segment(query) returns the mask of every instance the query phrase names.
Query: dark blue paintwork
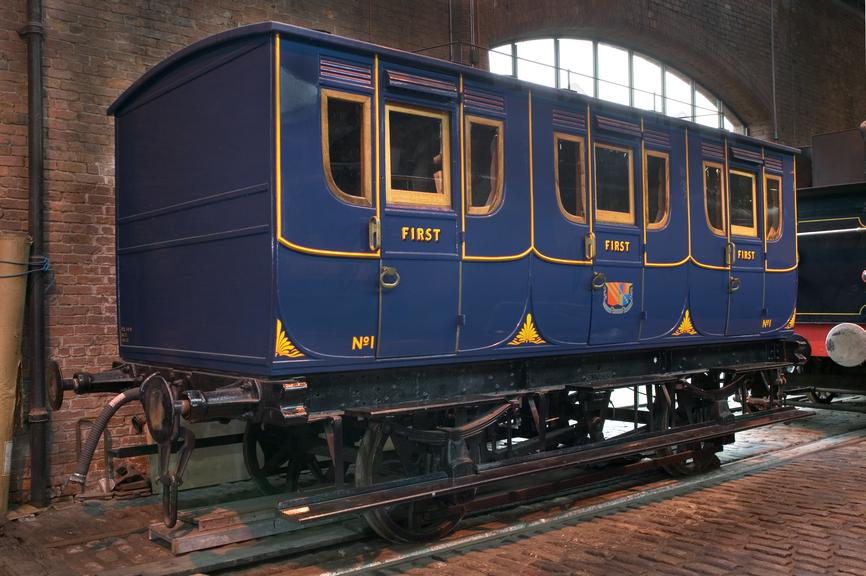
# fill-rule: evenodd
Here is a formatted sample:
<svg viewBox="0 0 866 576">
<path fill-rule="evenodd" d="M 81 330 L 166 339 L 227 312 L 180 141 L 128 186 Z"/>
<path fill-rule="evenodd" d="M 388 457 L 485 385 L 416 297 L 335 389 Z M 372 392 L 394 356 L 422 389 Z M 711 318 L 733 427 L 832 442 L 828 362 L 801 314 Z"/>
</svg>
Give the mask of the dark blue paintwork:
<svg viewBox="0 0 866 576">
<path fill-rule="evenodd" d="M 796 290 L 793 149 L 502 77 L 453 64 L 274 23 L 262 23 L 208 38 L 162 62 L 126 91 L 108 111 L 116 116 L 118 299 L 121 352 L 126 360 L 272 376 L 644 347 L 656 348 L 733 339 L 777 338 L 793 312 Z M 449 117 L 451 207 L 415 210 L 386 202 L 385 109 L 391 103 L 443 112 Z M 347 203 L 328 188 L 323 161 L 321 95 L 323 87 L 365 98 L 371 111 L 371 150 L 367 176 L 373 195 L 372 206 Z M 759 238 L 730 237 L 737 248 L 756 252 L 755 259 L 726 264 L 727 235 L 714 235 L 705 223 L 703 161 L 756 174 Z M 501 206 L 488 216 L 462 214 L 462 116 L 477 116 L 504 122 L 504 188 Z M 633 156 L 635 223 L 599 223 L 596 212 L 594 146 L 600 142 L 630 149 Z M 590 220 L 576 224 L 561 213 L 555 193 L 554 131 L 582 139 Z M 670 218 L 661 230 L 644 230 L 643 150 L 667 154 L 670 168 Z M 783 235 L 763 252 L 763 171 L 783 178 Z M 607 282 L 632 284 L 632 302 L 626 313 L 612 314 L 605 306 L 605 288 L 593 289 L 593 275 Z M 403 227 L 438 229 L 439 242 L 406 242 Z M 396 289 L 379 288 L 381 267 L 397 268 L 401 279 Z M 380 218 L 381 251 L 370 247 L 369 222 Z M 595 235 L 596 258 L 587 259 L 589 232 Z M 605 241 L 630 243 L 627 250 L 605 249 Z M 729 294 L 732 276 L 741 288 Z M 280 68 L 275 77 L 278 34 Z"/>
</svg>

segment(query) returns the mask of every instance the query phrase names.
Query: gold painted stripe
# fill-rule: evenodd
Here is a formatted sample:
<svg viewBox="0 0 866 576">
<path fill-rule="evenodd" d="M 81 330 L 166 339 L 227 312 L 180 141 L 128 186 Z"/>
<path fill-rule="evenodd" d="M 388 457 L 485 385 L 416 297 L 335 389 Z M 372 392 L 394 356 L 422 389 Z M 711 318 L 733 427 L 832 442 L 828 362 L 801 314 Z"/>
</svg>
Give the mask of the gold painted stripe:
<svg viewBox="0 0 866 576">
<path fill-rule="evenodd" d="M 461 227 L 461 254 L 464 260 L 466 259 L 466 212 L 468 208 L 465 193 L 465 147 L 464 136 L 465 124 L 464 95 L 463 74 L 459 75 L 459 92 L 460 96 L 459 111 L 459 128 L 460 167 Z"/>
<path fill-rule="evenodd" d="M 534 183 L 533 160 L 533 140 L 532 117 L 532 94 L 530 89 L 528 92 L 528 113 L 529 165 L 529 183 L 530 205 L 530 248 L 535 249 L 535 226 L 534 203 Z"/>
<path fill-rule="evenodd" d="M 361 258 L 378 258 L 381 252 L 353 252 L 319 249 L 302 246 L 291 242 L 284 238 L 282 230 L 282 187 L 281 164 L 281 91 L 280 72 L 281 66 L 280 35 L 275 33 L 275 122 L 276 126 L 275 135 L 275 158 L 276 168 L 275 172 L 276 198 L 276 212 L 277 238 L 280 244 L 298 252 L 314 255 L 327 256 Z M 377 107 L 377 138 L 378 136 L 378 105 Z M 377 171 L 378 169 L 378 141 L 377 143 Z M 378 195 L 378 174 L 377 176 L 377 197 Z M 378 199 L 377 201 L 377 216 L 378 214 Z"/>
</svg>

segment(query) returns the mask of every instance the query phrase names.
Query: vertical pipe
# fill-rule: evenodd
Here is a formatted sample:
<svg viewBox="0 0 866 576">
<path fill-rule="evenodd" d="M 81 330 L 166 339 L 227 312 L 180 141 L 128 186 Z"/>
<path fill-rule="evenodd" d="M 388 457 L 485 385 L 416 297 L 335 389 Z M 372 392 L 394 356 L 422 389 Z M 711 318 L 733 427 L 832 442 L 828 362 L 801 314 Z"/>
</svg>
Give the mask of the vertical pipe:
<svg viewBox="0 0 866 576">
<path fill-rule="evenodd" d="M 455 61 L 454 44 L 453 11 L 453 0 L 448 0 L 448 23 L 449 45 L 449 61 L 453 62 Z"/>
<path fill-rule="evenodd" d="M 29 233 L 32 238 L 32 257 L 39 260 L 44 256 L 43 229 L 44 183 L 44 113 L 43 90 L 43 48 L 44 38 L 42 0 L 27 0 L 27 24 L 20 34 L 26 38 L 28 49 L 28 109 L 29 121 L 28 132 L 29 190 Z M 30 279 L 29 292 L 31 347 L 32 356 L 30 402 L 28 417 L 30 425 L 31 499 L 33 506 L 42 507 L 48 504 L 46 433 L 48 414 L 46 407 L 44 317 L 44 278 L 42 273 L 34 273 Z"/>
<path fill-rule="evenodd" d="M 773 122 L 773 138 L 775 142 L 779 139 L 778 124 L 776 96 L 776 76 L 775 53 L 775 0 L 771 0 L 770 7 L 770 37 L 771 59 L 771 78 L 772 100 Z"/>
</svg>

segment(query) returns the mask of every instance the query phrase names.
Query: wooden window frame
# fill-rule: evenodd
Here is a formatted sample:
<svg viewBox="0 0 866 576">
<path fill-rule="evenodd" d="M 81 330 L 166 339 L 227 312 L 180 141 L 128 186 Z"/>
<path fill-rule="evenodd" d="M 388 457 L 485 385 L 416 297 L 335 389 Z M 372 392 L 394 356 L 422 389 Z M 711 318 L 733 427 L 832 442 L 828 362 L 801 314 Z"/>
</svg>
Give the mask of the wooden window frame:
<svg viewBox="0 0 866 576">
<path fill-rule="evenodd" d="M 579 224 L 586 224 L 588 208 L 587 204 L 586 183 L 585 158 L 586 150 L 584 137 L 562 132 L 554 131 L 554 168 L 555 190 L 557 204 L 562 215 L 569 221 Z M 558 141 L 560 140 L 569 141 L 579 143 L 581 152 L 579 160 L 579 168 L 580 194 L 584 209 L 584 213 L 582 217 L 573 215 L 565 209 L 561 199 L 559 175 L 559 154 Z"/>
<path fill-rule="evenodd" d="M 499 208 L 502 202 L 504 186 L 504 121 L 477 116 L 465 116 L 466 164 L 466 182 L 465 199 L 466 213 L 475 216 L 482 216 L 490 214 Z M 471 127 L 473 123 L 483 125 L 497 127 L 499 134 L 497 145 L 497 187 L 491 194 L 487 204 L 475 207 L 471 205 L 472 191 L 472 180 Z"/>
<path fill-rule="evenodd" d="M 386 187 L 386 200 L 389 205 L 395 204 L 417 208 L 438 209 L 452 209 L 450 180 L 451 176 L 450 153 L 450 114 L 446 111 L 390 103 L 385 105 L 385 165 Z M 438 119 L 442 121 L 442 192 L 431 193 L 397 189 L 392 187 L 391 178 L 390 112 L 396 112 Z"/>
<path fill-rule="evenodd" d="M 340 200 L 350 204 L 367 207 L 372 207 L 372 188 L 370 175 L 371 155 L 371 110 L 370 96 L 361 94 L 347 92 L 326 88 L 320 89 L 321 109 L 322 150 L 325 178 L 330 191 Z M 361 178 L 363 197 L 350 195 L 339 188 L 335 181 L 331 167 L 330 156 L 329 126 L 328 113 L 328 100 L 333 99 L 362 104 Z"/>
<path fill-rule="evenodd" d="M 752 184 L 752 200 L 753 204 L 752 227 L 741 226 L 730 223 L 731 235 L 758 238 L 758 213 L 759 207 L 757 203 L 756 186 L 757 179 L 756 174 L 740 170 L 732 169 L 728 171 L 728 180 L 732 174 L 749 178 Z M 730 191 L 728 182 L 728 204 L 730 204 Z"/>
<path fill-rule="evenodd" d="M 702 174 L 704 193 L 705 221 L 711 233 L 718 236 L 727 237 L 727 218 L 728 214 L 727 189 L 727 182 L 725 166 L 721 162 L 706 161 L 702 161 Z M 722 229 L 716 228 L 710 221 L 708 207 L 707 167 L 718 168 L 720 172 L 722 218 Z"/>
<path fill-rule="evenodd" d="M 603 223 L 616 224 L 636 225 L 635 216 L 634 179 L 634 151 L 632 147 L 628 147 L 602 143 L 595 143 L 593 151 L 593 167 L 595 190 L 595 208 L 596 220 Z M 629 213 L 607 210 L 598 208 L 598 178 L 597 155 L 595 152 L 599 148 L 605 148 L 611 150 L 628 153 L 629 162 Z"/>
<path fill-rule="evenodd" d="M 784 224 L 783 215 L 783 205 L 782 201 L 783 197 L 782 176 L 773 174 L 765 174 L 764 179 L 764 236 L 766 242 L 777 242 L 782 238 Z M 770 236 L 768 221 L 768 213 L 767 209 L 768 205 L 769 191 L 767 184 L 769 180 L 774 180 L 778 182 L 779 212 L 779 223 L 778 234 L 773 237 Z"/>
<path fill-rule="evenodd" d="M 650 150 L 645 149 L 643 159 L 644 208 L 645 224 L 647 230 L 660 230 L 665 228 L 668 224 L 670 220 L 671 207 L 670 202 L 670 154 L 664 151 Z M 650 223 L 648 219 L 648 198 L 649 200 L 647 161 L 649 157 L 663 158 L 665 161 L 665 212 L 663 217 L 659 223 Z"/>
</svg>

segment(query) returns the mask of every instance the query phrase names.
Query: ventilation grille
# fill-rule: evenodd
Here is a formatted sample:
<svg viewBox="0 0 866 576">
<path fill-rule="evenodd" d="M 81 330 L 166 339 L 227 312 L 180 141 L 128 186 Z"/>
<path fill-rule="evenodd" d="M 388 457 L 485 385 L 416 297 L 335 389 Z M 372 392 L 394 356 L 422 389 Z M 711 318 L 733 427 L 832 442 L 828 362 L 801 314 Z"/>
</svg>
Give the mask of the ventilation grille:
<svg viewBox="0 0 866 576">
<path fill-rule="evenodd" d="M 553 124 L 556 127 L 579 131 L 586 131 L 586 120 L 585 116 L 558 109 L 553 109 Z"/>
<path fill-rule="evenodd" d="M 391 87 L 423 92 L 448 97 L 456 97 L 458 90 L 456 82 L 429 78 L 392 70 L 386 71 L 388 87 Z"/>
<path fill-rule="evenodd" d="M 609 131 L 622 133 L 634 136 L 641 136 L 640 124 L 602 116 L 601 116 L 597 116 L 597 125 L 599 129 Z"/>
<path fill-rule="evenodd" d="M 323 58 L 320 61 L 320 78 L 368 88 L 372 87 L 372 71 L 370 67 L 347 63 L 331 59 Z"/>
<path fill-rule="evenodd" d="M 771 157 L 773 156 L 769 156 L 764 159 L 766 169 L 778 172 L 782 172 L 783 167 L 781 158 Z"/>
<path fill-rule="evenodd" d="M 759 152 L 742 148 L 731 147 L 731 154 L 733 158 L 745 162 L 760 164 L 763 164 L 763 158 L 761 153 Z"/>
<path fill-rule="evenodd" d="M 722 145 L 720 144 L 706 142 L 702 142 L 701 149 L 703 158 L 714 158 L 720 160 L 724 160 L 724 150 Z"/>
<path fill-rule="evenodd" d="M 484 112 L 500 114 L 505 114 L 505 104 L 504 97 L 493 93 L 475 89 L 464 89 L 464 104 L 467 109 Z"/>
<path fill-rule="evenodd" d="M 654 146 L 666 148 L 670 148 L 670 136 L 666 133 L 657 132 L 650 130 L 644 130 L 644 139 L 647 144 Z"/>
</svg>

